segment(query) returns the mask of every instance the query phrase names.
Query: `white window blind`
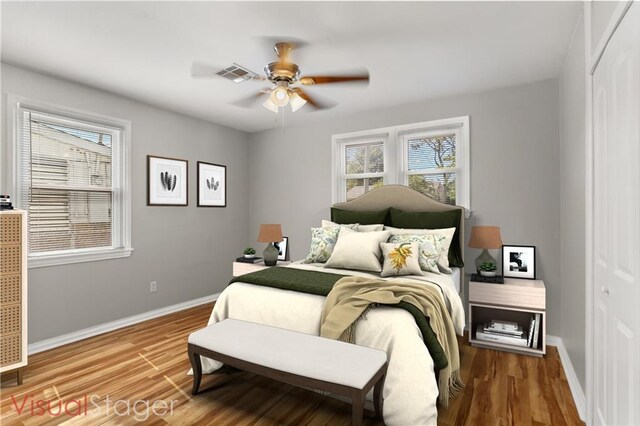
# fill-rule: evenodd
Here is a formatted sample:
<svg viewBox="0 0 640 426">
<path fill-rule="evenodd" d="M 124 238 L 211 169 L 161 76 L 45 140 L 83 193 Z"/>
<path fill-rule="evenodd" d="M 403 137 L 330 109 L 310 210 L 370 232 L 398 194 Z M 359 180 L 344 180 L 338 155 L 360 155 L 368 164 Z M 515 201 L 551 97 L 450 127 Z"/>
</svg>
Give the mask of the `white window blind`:
<svg viewBox="0 0 640 426">
<path fill-rule="evenodd" d="M 344 187 L 346 192 L 346 200 L 348 201 L 356 198 L 372 189 L 384 185 L 384 142 L 380 141 L 363 143 L 345 143 L 343 146 Z"/>
<path fill-rule="evenodd" d="M 70 255 L 89 251 L 125 248 L 128 238 L 123 232 L 123 223 L 126 209 L 122 178 L 122 161 L 121 130 L 26 108 L 18 107 L 19 206 L 29 212 L 29 254 L 31 259 L 53 255 Z"/>
</svg>

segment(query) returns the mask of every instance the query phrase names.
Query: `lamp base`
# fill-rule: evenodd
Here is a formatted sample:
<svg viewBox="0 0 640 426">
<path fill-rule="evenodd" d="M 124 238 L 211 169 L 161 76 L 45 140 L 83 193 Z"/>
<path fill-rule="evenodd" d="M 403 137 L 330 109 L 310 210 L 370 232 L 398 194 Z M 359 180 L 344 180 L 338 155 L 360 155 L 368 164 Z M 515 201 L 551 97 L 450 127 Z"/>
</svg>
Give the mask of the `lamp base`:
<svg viewBox="0 0 640 426">
<path fill-rule="evenodd" d="M 496 259 L 491 256 L 487 249 L 483 249 L 482 253 L 476 258 L 475 263 L 476 269 L 478 274 L 481 274 L 481 270 L 480 268 L 482 264 L 487 263 L 491 263 L 497 267 L 497 264 Z"/>
<path fill-rule="evenodd" d="M 279 256 L 279 250 L 272 244 L 274 243 L 269 243 L 263 252 L 264 264 L 267 266 L 275 266 L 277 262 L 278 254 Z"/>
</svg>

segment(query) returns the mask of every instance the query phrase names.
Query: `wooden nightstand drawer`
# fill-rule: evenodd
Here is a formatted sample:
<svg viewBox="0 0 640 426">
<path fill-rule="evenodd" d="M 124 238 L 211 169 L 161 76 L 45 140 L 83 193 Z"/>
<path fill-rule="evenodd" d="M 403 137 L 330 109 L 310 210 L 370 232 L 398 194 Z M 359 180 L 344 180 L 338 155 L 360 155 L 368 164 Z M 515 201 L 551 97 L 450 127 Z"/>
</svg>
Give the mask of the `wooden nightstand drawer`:
<svg viewBox="0 0 640 426">
<path fill-rule="evenodd" d="M 505 278 L 505 284 L 482 283 L 470 281 L 469 286 L 469 302 L 484 303 L 493 305 L 512 306 L 518 306 L 524 308 L 530 308 L 534 309 L 545 310 L 546 303 L 545 298 L 545 288 L 542 280 L 526 280 Z"/>
</svg>

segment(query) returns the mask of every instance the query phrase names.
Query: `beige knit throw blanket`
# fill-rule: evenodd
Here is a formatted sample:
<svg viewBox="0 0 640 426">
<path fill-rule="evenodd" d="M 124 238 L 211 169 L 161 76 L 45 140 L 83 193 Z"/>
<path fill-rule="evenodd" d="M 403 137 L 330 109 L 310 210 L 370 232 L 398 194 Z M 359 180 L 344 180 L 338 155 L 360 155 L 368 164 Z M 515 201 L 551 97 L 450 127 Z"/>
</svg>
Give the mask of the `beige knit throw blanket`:
<svg viewBox="0 0 640 426">
<path fill-rule="evenodd" d="M 460 364 L 458 344 L 454 326 L 438 289 L 430 286 L 409 281 L 387 281 L 373 278 L 354 277 L 350 276 L 341 279 L 335 284 L 326 299 L 321 318 L 321 336 L 334 339 L 355 343 L 355 323 L 372 304 L 397 304 L 404 301 L 418 308 L 429 320 L 430 325 L 447 357 L 448 365 L 440 371 L 439 380 L 439 401 L 446 408 L 450 398 L 458 396 L 464 386 L 460 376 Z"/>
</svg>

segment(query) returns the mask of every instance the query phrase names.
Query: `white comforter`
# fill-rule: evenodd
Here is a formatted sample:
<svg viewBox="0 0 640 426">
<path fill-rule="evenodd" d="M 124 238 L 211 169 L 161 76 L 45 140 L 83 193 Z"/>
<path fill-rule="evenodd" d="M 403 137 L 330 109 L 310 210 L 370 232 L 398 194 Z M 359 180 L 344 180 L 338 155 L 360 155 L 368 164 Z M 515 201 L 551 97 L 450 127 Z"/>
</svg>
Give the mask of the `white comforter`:
<svg viewBox="0 0 640 426">
<path fill-rule="evenodd" d="M 411 314 L 401 308 L 379 307 L 368 312 L 365 318 L 358 320 L 356 328 L 356 344 L 383 350 L 388 354 L 389 360 L 388 372 L 383 391 L 384 402 L 383 413 L 385 423 L 389 425 L 435 425 L 438 421 L 436 404 L 438 389 L 434 373 L 433 361 L 424 343 L 422 335 Z M 217 300 L 208 324 L 232 318 L 265 324 L 319 336 L 321 314 L 326 297 L 237 282 L 226 288 Z M 427 285 L 438 285 L 442 292 L 457 332 L 461 336 L 464 326 L 464 311 L 462 303 L 449 276 L 427 273 L 423 276 L 400 277 L 422 281 Z M 359 276 L 375 276 L 367 273 L 324 268 L 320 265 L 296 263 L 288 267 Z M 203 372 L 210 373 L 221 367 L 221 363 L 203 357 Z M 372 391 L 367 398 L 372 400 Z"/>
</svg>

